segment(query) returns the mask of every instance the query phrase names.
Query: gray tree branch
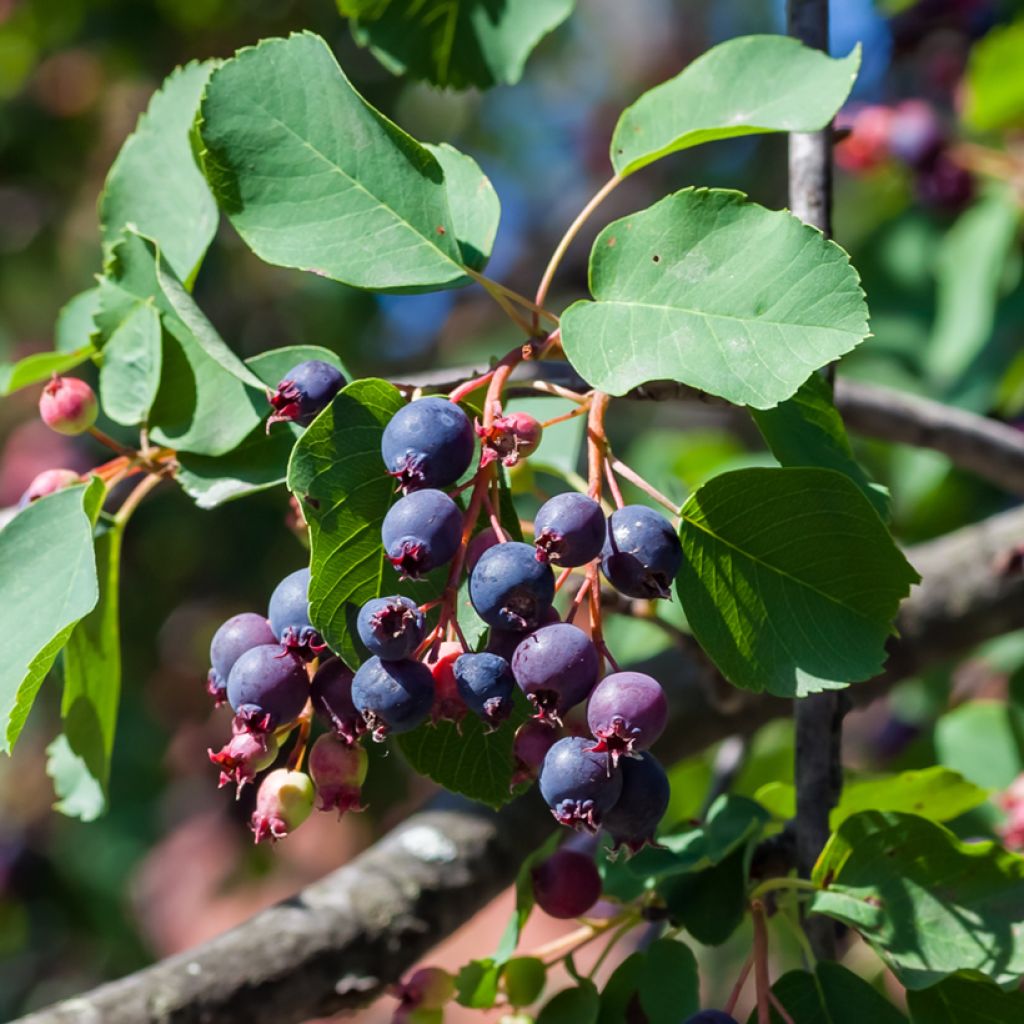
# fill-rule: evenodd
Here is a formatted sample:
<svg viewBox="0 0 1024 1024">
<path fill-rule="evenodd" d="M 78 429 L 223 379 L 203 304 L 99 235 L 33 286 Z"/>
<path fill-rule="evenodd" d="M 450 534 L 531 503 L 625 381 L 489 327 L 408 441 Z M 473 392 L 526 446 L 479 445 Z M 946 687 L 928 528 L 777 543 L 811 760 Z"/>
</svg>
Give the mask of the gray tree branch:
<svg viewBox="0 0 1024 1024">
<path fill-rule="evenodd" d="M 365 1005 L 447 935 L 471 918 L 513 879 L 523 859 L 554 826 L 535 792 L 494 813 L 448 796 L 415 814 L 348 865 L 238 927 L 190 951 L 21 1019 L 21 1024 L 286 1024 Z M 1008 555 L 1024 535 L 1024 509 L 1016 509 L 907 551 L 924 580 L 903 604 L 884 675 L 846 690 L 856 705 L 881 697 L 897 681 L 966 651 L 982 641 L 1024 625 L 1024 573 Z M 672 721 L 658 752 L 667 761 L 689 756 L 730 735 L 749 735 L 770 719 L 790 713 L 790 701 L 722 688 L 705 659 L 675 650 L 652 666 L 671 688 Z"/>
</svg>

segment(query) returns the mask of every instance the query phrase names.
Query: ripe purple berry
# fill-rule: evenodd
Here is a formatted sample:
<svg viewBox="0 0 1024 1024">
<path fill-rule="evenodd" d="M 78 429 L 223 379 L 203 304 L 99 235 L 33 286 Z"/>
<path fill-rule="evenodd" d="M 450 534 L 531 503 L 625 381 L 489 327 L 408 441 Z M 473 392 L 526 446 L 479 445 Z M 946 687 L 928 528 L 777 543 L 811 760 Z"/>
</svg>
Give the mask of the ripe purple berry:
<svg viewBox="0 0 1024 1024">
<path fill-rule="evenodd" d="M 513 747 L 514 769 L 510 785 L 511 789 L 521 783 L 537 779 L 546 754 L 561 737 L 560 731 L 551 724 L 537 719 L 529 719 L 520 726 L 513 737 Z"/>
<path fill-rule="evenodd" d="M 44 388 L 39 401 L 40 415 L 44 423 L 56 432 L 70 436 L 84 433 L 92 427 L 98 417 L 98 404 L 94 391 L 86 382 L 76 378 L 54 375 Z"/>
<path fill-rule="evenodd" d="M 242 654 L 256 646 L 265 645 L 276 645 L 277 641 L 266 618 L 254 613 L 241 613 L 230 618 L 221 625 L 213 636 L 210 647 L 210 669 L 207 682 L 207 690 L 214 699 L 216 707 L 226 701 L 227 682 L 231 669 Z"/>
<path fill-rule="evenodd" d="M 423 723 L 430 711 L 434 696 L 434 682 L 429 668 L 419 662 L 407 660 L 385 662 L 373 656 L 358 669 L 353 681 L 352 694 L 355 705 L 361 712 L 375 741 L 381 741 L 390 733 L 400 733 L 410 731 Z"/>
<path fill-rule="evenodd" d="M 57 491 L 81 483 L 82 479 L 78 473 L 67 469 L 49 469 L 37 475 L 19 499 L 18 508 L 22 508 L 35 501 Z"/>
<path fill-rule="evenodd" d="M 604 814 L 613 807 L 619 798 L 622 787 L 622 777 L 619 769 L 609 769 L 607 758 L 590 750 L 591 741 L 580 737 L 567 737 L 556 742 L 547 753 L 542 766 L 539 781 L 541 794 L 558 822 L 581 831 L 596 832 L 601 825 Z"/>
<path fill-rule="evenodd" d="M 402 579 L 418 579 L 431 570 L 449 562 L 460 546 L 462 535 L 462 514 L 453 500 L 440 490 L 416 490 L 402 498 L 391 507 L 382 523 L 382 541 L 389 561 L 399 572 Z"/>
<path fill-rule="evenodd" d="M 526 632 L 500 629 L 492 627 L 488 632 L 487 652 L 497 654 L 505 658 L 510 664 L 518 645 L 534 631 Z M 538 628 L 560 622 L 561 619 L 556 609 L 552 606 L 547 609 L 543 615 Z"/>
<path fill-rule="evenodd" d="M 638 757 L 626 757 L 619 763 L 622 776 L 621 794 L 615 805 L 605 813 L 602 824 L 613 840 L 615 850 L 625 845 L 633 854 L 649 843 L 653 843 L 656 829 L 667 809 L 670 797 L 670 786 L 663 768 L 653 755 L 645 751 Z"/>
<path fill-rule="evenodd" d="M 606 534 L 606 520 L 600 504 L 587 496 L 576 492 L 566 492 L 553 497 L 540 508 L 534 520 L 536 556 L 540 561 L 549 561 L 561 567 L 578 567 L 590 562 L 601 553 Z"/>
<path fill-rule="evenodd" d="M 329 734 L 324 734 L 317 739 L 310 752 L 308 766 L 316 789 L 318 801 L 317 808 L 323 811 L 337 810 L 339 818 L 348 810 L 362 811 L 360 789 L 366 778 L 368 767 L 368 758 L 365 748 L 358 744 L 350 745 Z"/>
<path fill-rule="evenodd" d="M 310 569 L 304 568 L 295 571 L 284 578 L 273 591 L 269 603 L 268 616 L 272 632 L 281 644 L 308 660 L 325 649 L 322 639 L 311 624 L 308 594 L 310 579 Z"/>
<path fill-rule="evenodd" d="M 267 420 L 267 432 L 273 423 L 292 421 L 303 427 L 308 426 L 327 405 L 347 382 L 343 374 L 334 366 L 321 360 L 307 360 L 293 367 L 278 384 L 276 390 L 268 395 L 268 399 L 275 412 Z"/>
<path fill-rule="evenodd" d="M 441 397 L 428 397 L 413 402 L 400 409 L 391 419 L 384 431 L 381 442 L 382 456 L 389 475 L 395 477 L 401 489 L 408 492 L 425 488 L 442 488 L 456 482 L 469 466 L 474 453 L 474 433 L 472 425 L 458 405 Z"/>
<path fill-rule="evenodd" d="M 661 736 L 667 722 L 668 706 L 664 691 L 658 682 L 648 675 L 639 672 L 623 671 L 606 676 L 596 687 L 591 695 L 587 711 L 588 724 L 598 743 L 592 748 L 596 751 L 607 751 L 613 763 L 617 763 L 620 756 L 649 748 Z"/>
<path fill-rule="evenodd" d="M 227 685 L 227 699 L 238 717 L 252 731 L 263 732 L 272 731 L 297 719 L 304 708 L 309 695 L 309 680 L 302 660 L 292 652 L 276 644 L 255 646 L 239 656 L 229 673 Z"/>
<path fill-rule="evenodd" d="M 562 848 L 535 866 L 530 870 L 534 898 L 538 906 L 548 915 L 560 919 L 577 918 L 587 913 L 600 898 L 602 886 L 600 875 L 592 857 L 578 851 Z"/>
<path fill-rule="evenodd" d="M 613 512 L 608 521 L 607 534 L 602 553 L 602 570 L 611 585 L 625 596 L 642 599 L 667 598 L 671 596 L 670 588 L 682 563 L 682 548 L 678 537 L 667 519 L 647 506 L 628 505 Z"/>
<path fill-rule="evenodd" d="M 314 711 L 340 740 L 352 744 L 367 731 L 365 720 L 353 702 L 352 693 L 353 673 L 339 658 L 331 658 L 321 663 L 311 682 L 311 698 Z"/>
<path fill-rule="evenodd" d="M 521 542 L 506 542 L 491 548 L 481 555 L 470 577 L 469 592 L 473 606 L 482 619 L 489 625 L 500 629 L 526 631 L 537 627 L 552 605 L 554 594 L 554 576 L 550 566 L 537 562 L 532 546 Z"/>
<path fill-rule="evenodd" d="M 600 659 L 596 647 L 586 633 L 569 623 L 556 623 L 536 630 L 519 644 L 512 659 L 512 669 L 516 682 L 535 708 L 537 718 L 560 724 L 563 714 L 587 698 L 597 683 L 600 667 Z"/>
<path fill-rule="evenodd" d="M 309 816 L 313 808 L 314 790 L 312 780 L 305 773 L 282 768 L 269 773 L 262 782 L 257 793 L 256 808 L 249 823 L 256 843 L 268 839 L 275 841 L 284 838 L 302 824 Z"/>
<path fill-rule="evenodd" d="M 414 601 L 404 596 L 396 595 L 372 599 L 362 606 L 357 618 L 356 629 L 360 639 L 370 653 L 386 660 L 395 660 L 410 657 L 424 638 L 425 618 Z"/>
<path fill-rule="evenodd" d="M 497 726 L 510 715 L 513 707 L 512 694 L 515 683 L 509 664 L 503 657 L 489 653 L 467 653 L 458 657 L 453 666 L 454 676 L 459 693 L 466 705 L 492 728 Z"/>
</svg>

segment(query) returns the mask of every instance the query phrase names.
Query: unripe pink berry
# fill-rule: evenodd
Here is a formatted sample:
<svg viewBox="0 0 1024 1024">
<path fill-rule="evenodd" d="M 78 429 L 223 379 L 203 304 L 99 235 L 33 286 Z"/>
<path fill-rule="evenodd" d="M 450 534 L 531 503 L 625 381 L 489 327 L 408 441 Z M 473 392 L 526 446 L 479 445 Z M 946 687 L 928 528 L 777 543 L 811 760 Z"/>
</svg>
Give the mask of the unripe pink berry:
<svg viewBox="0 0 1024 1024">
<path fill-rule="evenodd" d="M 72 486 L 81 482 L 81 478 L 79 474 L 71 470 L 65 469 L 49 469 L 37 475 L 30 484 L 19 500 L 18 507 L 23 508 L 30 503 L 64 488 Z"/>
<path fill-rule="evenodd" d="M 60 377 L 55 374 L 44 388 L 39 401 L 40 418 L 52 429 L 66 435 L 76 435 L 85 432 L 95 423 L 98 413 L 98 403 L 92 388 L 85 381 L 69 377 Z"/>
<path fill-rule="evenodd" d="M 455 995 L 455 980 L 452 975 L 438 967 L 425 967 L 417 970 L 408 978 L 395 986 L 393 991 L 401 1003 L 399 1011 L 424 1010 L 441 1010 Z M 403 1016 L 398 1019 L 408 1019 Z"/>
<path fill-rule="evenodd" d="M 271 772 L 263 779 L 257 794 L 256 808 L 251 818 L 250 825 L 257 844 L 265 839 L 277 840 L 285 837 L 301 825 L 309 816 L 313 808 L 315 793 L 312 780 L 306 773 L 281 768 Z"/>
<path fill-rule="evenodd" d="M 465 651 L 460 643 L 445 641 L 439 645 L 436 655 L 427 665 L 433 675 L 435 687 L 435 697 L 431 712 L 431 719 L 434 724 L 442 720 L 450 720 L 458 725 L 468 713 L 468 709 L 459 692 L 454 673 L 454 663 Z"/>
<path fill-rule="evenodd" d="M 360 799 L 360 789 L 367 776 L 368 758 L 365 748 L 358 743 L 350 745 L 330 734 L 324 734 L 317 739 L 310 752 L 308 766 L 316 788 L 318 800 L 317 807 L 324 811 L 337 810 L 339 817 L 348 810 L 363 811 Z"/>
<path fill-rule="evenodd" d="M 212 763 L 220 768 L 219 788 L 234 782 L 238 796 L 246 783 L 252 782 L 258 773 L 271 765 L 276 758 L 279 748 L 278 742 L 274 735 L 266 732 L 255 732 L 247 728 L 244 722 L 236 717 L 233 722 L 233 737 L 220 751 L 207 750 Z"/>
<path fill-rule="evenodd" d="M 524 412 L 514 412 L 507 415 L 500 415 L 495 417 L 490 427 L 485 427 L 477 423 L 476 431 L 482 442 L 481 465 L 485 465 L 498 459 L 507 467 L 515 466 L 521 458 L 525 458 L 535 451 L 541 442 L 543 431 L 541 423 L 533 416 Z"/>
</svg>

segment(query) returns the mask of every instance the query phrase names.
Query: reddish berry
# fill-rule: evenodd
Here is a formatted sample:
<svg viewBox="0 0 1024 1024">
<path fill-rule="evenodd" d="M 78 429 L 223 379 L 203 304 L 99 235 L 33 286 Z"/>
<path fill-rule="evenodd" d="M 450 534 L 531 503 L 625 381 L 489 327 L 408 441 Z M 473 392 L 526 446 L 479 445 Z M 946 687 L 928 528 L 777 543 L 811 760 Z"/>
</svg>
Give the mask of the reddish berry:
<svg viewBox="0 0 1024 1024">
<path fill-rule="evenodd" d="M 532 717 L 516 731 L 513 741 L 514 770 L 510 784 L 511 788 L 521 783 L 537 779 L 545 757 L 548 751 L 561 736 L 561 732 L 550 723 Z"/>
<path fill-rule="evenodd" d="M 394 986 L 393 993 L 401 1002 L 395 1019 L 403 1021 L 410 1020 L 409 1012 L 417 1010 L 441 1010 L 455 995 L 455 978 L 439 967 L 426 967 L 417 970 L 405 980 Z"/>
<path fill-rule="evenodd" d="M 244 722 L 236 718 L 232 725 L 233 738 L 219 751 L 207 750 L 211 761 L 220 768 L 219 788 L 233 782 L 236 786 L 236 796 L 240 794 L 245 784 L 253 781 L 258 773 L 271 765 L 277 756 L 279 745 L 273 734 L 251 731 Z"/>
<path fill-rule="evenodd" d="M 534 867 L 531 872 L 531 876 L 534 898 L 538 906 L 550 916 L 561 919 L 569 919 L 582 916 L 594 906 L 601 894 L 601 880 L 593 858 L 577 851 L 566 849 L 560 849 Z"/>
<path fill-rule="evenodd" d="M 272 772 L 265 777 L 258 790 L 256 808 L 251 817 L 250 825 L 257 843 L 267 839 L 274 841 L 285 837 L 301 825 L 309 816 L 313 808 L 314 798 L 314 789 L 312 781 L 305 773 L 281 768 Z"/>
<path fill-rule="evenodd" d="M 310 752 L 308 766 L 316 788 L 318 800 L 317 808 L 324 811 L 337 810 L 339 817 L 348 810 L 361 811 L 360 789 L 366 778 L 368 767 L 368 757 L 365 749 L 359 744 L 350 745 L 329 734 L 324 734 L 317 739 Z"/>
<path fill-rule="evenodd" d="M 664 691 L 658 682 L 644 673 L 626 671 L 614 673 L 605 677 L 594 689 L 589 700 L 587 712 L 588 724 L 597 742 L 592 749 L 596 751 L 607 751 L 613 764 L 617 764 L 620 756 L 647 749 L 659 738 L 667 723 L 668 707 Z"/>
<path fill-rule="evenodd" d="M 81 482 L 81 476 L 72 470 L 62 469 L 49 469 L 37 475 L 32 481 L 19 500 L 18 507 L 22 508 L 39 499 L 64 488 L 72 486 Z"/>
<path fill-rule="evenodd" d="M 98 405 L 95 393 L 86 382 L 76 378 L 60 377 L 55 374 L 44 388 L 39 401 L 40 416 L 46 425 L 59 433 L 67 435 L 77 435 L 85 432 L 95 423 L 98 413 Z"/>
<path fill-rule="evenodd" d="M 490 426 L 485 428 L 477 422 L 475 429 L 482 442 L 481 465 L 485 465 L 498 459 L 507 467 L 515 466 L 520 459 L 528 456 L 536 450 L 542 440 L 543 428 L 537 419 L 524 412 L 514 412 L 509 414 L 496 416 Z"/>
<path fill-rule="evenodd" d="M 310 695 L 315 712 L 332 731 L 337 738 L 348 744 L 352 744 L 368 730 L 362 714 L 355 706 L 352 695 L 353 673 L 339 658 L 330 658 L 322 663 L 312 679 Z"/>
<path fill-rule="evenodd" d="M 435 724 L 442 720 L 452 721 L 458 725 L 469 711 L 460 692 L 454 671 L 455 662 L 465 653 L 461 644 L 447 641 L 440 645 L 435 655 L 428 665 L 434 681 L 434 697 L 431 712 L 431 721 Z"/>
<path fill-rule="evenodd" d="M 835 158 L 840 167 L 852 173 L 861 173 L 875 169 L 888 159 L 892 114 L 891 108 L 880 105 L 852 106 L 840 112 L 836 120 L 836 127 L 841 130 L 845 129 L 849 133 L 835 146 Z"/>
</svg>

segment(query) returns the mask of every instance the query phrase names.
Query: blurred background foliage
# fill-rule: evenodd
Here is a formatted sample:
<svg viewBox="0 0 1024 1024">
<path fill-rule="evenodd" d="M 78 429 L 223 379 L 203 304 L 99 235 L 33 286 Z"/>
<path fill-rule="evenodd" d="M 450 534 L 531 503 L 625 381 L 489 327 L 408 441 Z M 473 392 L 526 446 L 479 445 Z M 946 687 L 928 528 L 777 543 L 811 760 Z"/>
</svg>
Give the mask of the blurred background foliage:
<svg viewBox="0 0 1024 1024">
<path fill-rule="evenodd" d="M 747 33 L 784 30 L 779 0 L 581 0 L 570 19 L 539 45 L 519 85 L 457 92 L 394 77 L 356 43 L 332 2 L 320 0 L 0 0 L 0 361 L 51 347 L 57 313 L 100 269 L 95 203 L 107 169 L 153 90 L 175 66 L 305 27 L 324 35 L 365 97 L 423 141 L 449 141 L 478 158 L 502 197 L 502 222 L 489 274 L 531 294 L 550 249 L 572 217 L 608 175 L 607 143 L 621 108 L 719 40 Z M 215 788 L 206 752 L 227 730 L 227 714 L 211 715 L 203 688 L 209 635 L 229 613 L 262 606 L 274 583 L 306 557 L 287 523 L 287 495 L 279 489 L 203 514 L 170 487 L 137 515 L 127 538 L 123 584 L 124 694 L 114 759 L 111 812 L 87 826 L 54 814 L 44 750 L 56 729 L 60 686 L 46 686 L 14 759 L 0 761 L 0 1019 L 129 971 L 217 933 L 351 857 L 424 797 L 427 784 L 406 774 L 398 758 L 376 749 L 366 794 L 371 812 L 342 823 L 317 819 L 276 849 L 253 849 L 244 825 L 251 805 Z M 841 372 L 918 392 L 1024 425 L 1024 320 L 1019 221 L 1024 179 L 1024 52 L 1021 4 L 1002 0 L 844 0 L 833 5 L 833 53 L 844 54 L 859 40 L 866 59 L 845 124 L 836 183 L 836 234 L 862 273 L 876 337 L 844 362 Z M 356 371 L 397 377 L 417 369 L 485 360 L 517 339 L 479 290 L 381 298 L 259 262 L 223 222 L 194 293 L 221 333 L 243 355 L 302 341 L 331 347 Z M 1009 636 L 955 665 L 906 684 L 889 700 L 851 718 L 847 763 L 853 771 L 884 771 L 942 762 L 987 787 L 1004 788 L 1023 769 L 1024 636 Z M 651 404 L 620 411 L 610 425 L 619 452 L 663 491 L 679 499 L 724 467 L 771 462 L 751 426 L 716 410 Z M 873 443 L 858 451 L 875 476 L 892 490 L 895 533 L 906 543 L 926 539 L 1007 506 L 1007 496 L 955 469 L 936 454 Z M 607 203 L 604 220 L 640 208 L 669 191 L 694 183 L 739 188 L 769 207 L 785 206 L 785 138 L 757 136 L 680 153 L 631 178 Z M 36 388 L 0 402 L 0 507 L 13 504 L 35 473 L 56 464 L 86 469 L 102 457 L 89 441 L 51 435 L 35 419 Z M 941 161 L 915 162 L 871 149 L 871 118 L 909 99 L 923 100 L 942 128 Z M 757 736 L 736 787 L 743 794 L 791 777 L 791 732 L 778 722 Z M 699 813 L 710 772 L 710 753 L 676 768 L 673 813 L 683 818 Z M 621 661 L 652 656 L 671 642 L 655 625 L 618 621 L 609 635 Z M 587 248 L 597 224 L 573 247 L 551 302 L 558 309 L 585 289 Z M 1000 824 L 996 802 L 953 824 L 964 835 L 985 834 Z M 548 489 L 544 474 L 526 468 L 515 484 L 522 494 Z M 984 104 L 963 85 L 967 67 L 989 87 Z M 711 966 L 725 964 L 748 938 L 709 954 Z M 549 458 L 572 461 L 551 432 Z"/>
</svg>

